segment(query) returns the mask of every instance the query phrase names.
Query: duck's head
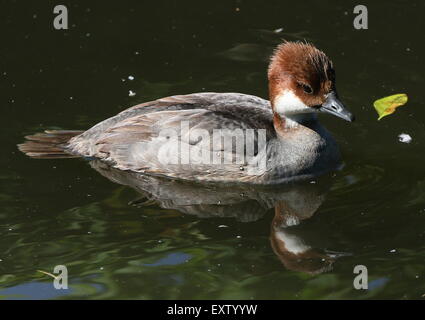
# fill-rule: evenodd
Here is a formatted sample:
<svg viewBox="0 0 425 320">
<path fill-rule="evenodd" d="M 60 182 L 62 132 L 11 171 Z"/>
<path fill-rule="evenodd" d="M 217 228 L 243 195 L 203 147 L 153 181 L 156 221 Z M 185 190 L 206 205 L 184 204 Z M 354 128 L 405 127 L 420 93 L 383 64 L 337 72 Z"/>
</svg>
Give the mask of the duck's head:
<svg viewBox="0 0 425 320">
<path fill-rule="evenodd" d="M 322 112 L 334 115 L 350 122 L 354 120 L 354 116 L 347 110 L 339 99 L 336 89 L 335 80 L 335 72 L 331 60 L 321 51 L 311 44 L 298 42 L 285 42 L 277 47 L 271 59 L 268 71 L 270 101 L 275 115 L 287 117 L 297 122 L 302 122 L 314 118 L 316 114 Z"/>
</svg>

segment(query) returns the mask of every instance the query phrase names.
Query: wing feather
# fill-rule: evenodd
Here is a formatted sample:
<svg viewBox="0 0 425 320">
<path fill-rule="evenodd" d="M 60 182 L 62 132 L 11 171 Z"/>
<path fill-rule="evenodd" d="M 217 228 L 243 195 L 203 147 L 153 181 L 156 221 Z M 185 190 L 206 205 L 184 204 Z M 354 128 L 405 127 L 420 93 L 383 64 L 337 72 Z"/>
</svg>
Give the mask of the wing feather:
<svg viewBox="0 0 425 320">
<path fill-rule="evenodd" d="M 244 151 L 236 147 L 236 142 L 232 140 L 232 147 L 229 151 L 223 152 L 223 145 L 217 142 L 213 132 L 222 129 L 221 134 L 226 137 L 233 134 L 232 130 L 257 129 L 262 128 L 266 130 L 268 139 L 274 134 L 272 127 L 272 115 L 268 101 L 252 96 L 233 93 L 224 94 L 208 93 L 192 94 L 192 95 L 168 97 L 132 107 L 90 129 L 70 142 L 70 148 L 77 152 L 101 159 L 119 169 L 140 172 L 149 172 L 161 175 L 174 176 L 197 177 L 201 179 L 209 176 L 218 177 L 233 174 L 241 174 L 240 163 L 221 165 L 214 165 L 202 162 L 197 163 L 181 164 L 181 156 L 178 163 L 164 161 L 164 157 L 174 157 L 183 155 L 182 149 L 189 150 L 190 154 L 207 157 L 212 161 L 214 157 L 227 157 L 227 159 L 235 159 Z"/>
</svg>

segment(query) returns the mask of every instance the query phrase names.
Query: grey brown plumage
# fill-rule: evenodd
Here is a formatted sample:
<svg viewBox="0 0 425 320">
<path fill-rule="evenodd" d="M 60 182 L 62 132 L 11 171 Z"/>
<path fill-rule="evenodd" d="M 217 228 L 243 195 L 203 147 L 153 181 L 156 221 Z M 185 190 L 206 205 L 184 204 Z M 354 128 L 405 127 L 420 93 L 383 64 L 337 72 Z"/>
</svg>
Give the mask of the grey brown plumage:
<svg viewBox="0 0 425 320">
<path fill-rule="evenodd" d="M 82 133 L 84 131 L 74 130 L 47 130 L 43 133 L 37 133 L 33 135 L 26 136 L 27 141 L 23 143 L 18 145 L 18 149 L 25 154 L 30 157 L 40 159 L 69 158 L 74 158 L 80 156 L 71 154 L 66 151 L 66 145 L 71 138 Z"/>
</svg>

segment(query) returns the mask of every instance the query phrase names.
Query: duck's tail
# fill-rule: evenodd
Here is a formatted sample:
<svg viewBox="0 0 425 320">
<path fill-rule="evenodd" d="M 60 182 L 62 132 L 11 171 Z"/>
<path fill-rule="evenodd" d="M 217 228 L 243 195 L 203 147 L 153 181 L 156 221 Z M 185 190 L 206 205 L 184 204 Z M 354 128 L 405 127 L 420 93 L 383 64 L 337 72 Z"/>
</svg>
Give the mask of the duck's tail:
<svg viewBox="0 0 425 320">
<path fill-rule="evenodd" d="M 24 153 L 31 158 L 44 159 L 70 158 L 74 158 L 79 156 L 71 154 L 66 151 L 66 145 L 69 140 L 73 137 L 82 133 L 84 131 L 70 130 L 47 130 L 43 133 L 39 133 L 24 137 L 28 140 L 23 143 L 18 145 L 18 149 Z"/>
</svg>

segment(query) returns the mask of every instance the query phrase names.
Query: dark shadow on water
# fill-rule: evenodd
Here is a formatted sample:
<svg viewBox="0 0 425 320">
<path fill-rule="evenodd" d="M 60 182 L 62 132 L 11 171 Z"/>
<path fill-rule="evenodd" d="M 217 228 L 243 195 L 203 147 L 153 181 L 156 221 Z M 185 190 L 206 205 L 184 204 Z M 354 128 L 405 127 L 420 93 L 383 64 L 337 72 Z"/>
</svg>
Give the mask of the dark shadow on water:
<svg viewBox="0 0 425 320">
<path fill-rule="evenodd" d="M 304 220 L 311 218 L 323 203 L 331 185 L 330 177 L 324 177 L 318 180 L 279 186 L 252 186 L 242 185 L 227 187 L 225 185 L 192 183 L 145 175 L 115 169 L 97 160 L 93 160 L 89 164 L 103 176 L 116 183 L 128 186 L 140 193 L 141 197 L 129 204 L 141 207 L 156 205 L 164 209 L 170 209 L 177 210 L 185 214 L 192 215 L 202 218 L 234 218 L 241 222 L 253 222 L 259 220 L 270 210 L 274 210 L 274 217 L 271 224 L 270 235 L 270 241 L 273 251 L 285 267 L 290 270 L 316 274 L 330 271 L 335 261 L 340 257 L 348 255 L 347 253 L 334 252 L 316 247 L 309 240 L 310 236 L 303 234 L 296 227 Z"/>
</svg>

